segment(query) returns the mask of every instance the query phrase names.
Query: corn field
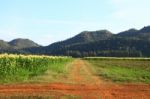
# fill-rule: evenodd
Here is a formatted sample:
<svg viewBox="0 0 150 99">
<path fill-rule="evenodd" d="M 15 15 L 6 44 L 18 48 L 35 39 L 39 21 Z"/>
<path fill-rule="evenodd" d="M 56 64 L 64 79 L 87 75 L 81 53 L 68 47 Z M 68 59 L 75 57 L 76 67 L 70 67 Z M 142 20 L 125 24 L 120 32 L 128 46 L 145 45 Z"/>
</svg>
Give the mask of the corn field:
<svg viewBox="0 0 150 99">
<path fill-rule="evenodd" d="M 52 56 L 48 56 L 40 55 L 42 56 L 34 55 L 21 55 L 5 54 L 1 54 L 0 57 L 0 82 L 5 82 L 20 81 L 27 80 L 32 77 L 35 76 L 39 75 L 43 73 L 48 69 L 50 69 L 55 72 L 62 73 L 60 72 L 64 72 L 64 64 L 70 61 L 72 59 L 69 57 L 64 57 Z"/>
</svg>

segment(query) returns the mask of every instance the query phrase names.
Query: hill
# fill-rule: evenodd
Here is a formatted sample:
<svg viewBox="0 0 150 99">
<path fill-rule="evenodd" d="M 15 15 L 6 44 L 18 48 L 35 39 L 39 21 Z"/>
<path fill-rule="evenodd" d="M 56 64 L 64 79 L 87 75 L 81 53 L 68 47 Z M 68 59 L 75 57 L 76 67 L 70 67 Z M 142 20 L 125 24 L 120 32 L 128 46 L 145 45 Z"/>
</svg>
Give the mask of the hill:
<svg viewBox="0 0 150 99">
<path fill-rule="evenodd" d="M 11 47 L 6 41 L 0 40 L 0 50 L 6 49 L 10 49 Z"/>
<path fill-rule="evenodd" d="M 73 37 L 62 42 L 60 43 L 65 44 L 66 44 L 69 45 L 67 44 L 71 45 L 85 43 L 93 42 L 106 39 L 110 38 L 113 34 L 107 30 L 101 30 L 99 31 L 84 31 L 77 35 Z"/>
<path fill-rule="evenodd" d="M 61 55 L 77 57 L 94 56 L 102 56 L 131 57 L 150 57 L 150 26 L 146 26 L 139 30 L 132 28 L 128 30 L 118 33 L 116 33 L 114 34 L 107 30 L 91 31 L 84 31 L 73 37 L 63 41 L 56 42 L 47 46 L 40 46 L 34 42 L 30 40 L 26 39 L 16 39 L 9 42 L 1 41 L 0 42 L 0 48 L 3 49 L 8 49 L 2 52 L 9 52 L 7 51 L 9 48 L 9 51 L 16 50 L 12 52 L 14 52 L 18 53 L 37 54 L 56 55 Z"/>
<path fill-rule="evenodd" d="M 45 51 L 50 55 L 67 55 L 76 57 L 93 56 L 115 56 L 126 57 L 133 56 L 131 57 L 144 56 L 150 56 L 150 51 L 149 53 L 150 47 L 150 25 L 139 30 L 134 29 L 130 29 L 126 31 L 121 32 L 116 34 L 113 34 L 107 30 L 93 31 L 85 31 L 67 40 L 55 43 L 45 47 Z"/>
<path fill-rule="evenodd" d="M 30 48 L 33 47 L 38 47 L 40 46 L 36 43 L 28 39 L 27 39 L 17 38 L 19 39 L 15 39 L 7 43 L 16 49 Z"/>
<path fill-rule="evenodd" d="M 99 31 L 86 31 L 82 32 L 75 36 L 71 38 L 64 41 L 54 43 L 48 46 L 44 47 L 44 49 L 47 53 L 48 54 L 57 54 L 55 55 L 59 54 L 58 50 L 59 51 L 65 48 L 69 48 L 69 47 L 83 44 L 87 44 L 91 42 L 95 42 L 100 40 L 104 40 L 110 38 L 113 34 L 110 32 L 106 30 L 101 30 Z"/>
<path fill-rule="evenodd" d="M 41 46 L 36 43 L 28 39 L 24 39 L 18 38 L 20 39 L 15 39 L 9 42 L 3 41 L 4 40 L 0 40 L 0 53 L 30 53 L 25 51 L 22 49 L 27 48 L 32 48 Z"/>
</svg>

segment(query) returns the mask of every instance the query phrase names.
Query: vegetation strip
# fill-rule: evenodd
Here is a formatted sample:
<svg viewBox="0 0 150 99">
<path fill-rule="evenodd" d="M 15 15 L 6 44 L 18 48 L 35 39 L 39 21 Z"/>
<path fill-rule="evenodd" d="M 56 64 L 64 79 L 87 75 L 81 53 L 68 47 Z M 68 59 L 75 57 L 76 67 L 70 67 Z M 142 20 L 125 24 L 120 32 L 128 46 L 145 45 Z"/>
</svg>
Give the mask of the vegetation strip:
<svg viewBox="0 0 150 99">
<path fill-rule="evenodd" d="M 15 82 L 25 81 L 30 79 L 35 76 L 41 75 L 42 74 L 49 69 L 54 72 L 58 73 L 62 73 L 66 72 L 64 65 L 70 61 L 71 61 L 71 58 L 69 57 L 48 56 L 40 55 L 42 56 L 34 55 L 17 55 L 9 54 L 11 55 L 6 54 L 2 54 L 1 56 L 0 54 L 0 83 L 4 83 Z"/>
<path fill-rule="evenodd" d="M 93 65 L 93 72 L 100 77 L 102 77 L 107 80 L 111 80 L 115 82 L 134 82 L 141 83 L 139 82 L 148 83 L 149 85 L 150 81 L 150 63 L 149 59 L 145 58 L 147 59 L 137 58 L 138 59 L 134 58 L 133 59 L 131 58 L 84 58 L 87 60 Z"/>
</svg>

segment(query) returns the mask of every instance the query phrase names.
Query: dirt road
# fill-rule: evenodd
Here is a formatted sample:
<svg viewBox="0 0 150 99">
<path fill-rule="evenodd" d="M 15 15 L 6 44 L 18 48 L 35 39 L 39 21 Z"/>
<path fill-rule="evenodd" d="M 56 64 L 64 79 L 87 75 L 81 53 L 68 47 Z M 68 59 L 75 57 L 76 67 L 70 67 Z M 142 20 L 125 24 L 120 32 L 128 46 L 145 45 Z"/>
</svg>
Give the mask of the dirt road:
<svg viewBox="0 0 150 99">
<path fill-rule="evenodd" d="M 0 85 L 0 96 L 8 95 L 12 96 L 13 95 L 22 95 L 27 96 L 31 95 L 46 96 L 51 96 L 55 99 L 62 99 L 60 98 L 66 95 L 74 96 L 78 96 L 78 98 L 85 99 L 150 99 L 150 85 L 144 84 L 116 84 L 104 81 L 98 77 L 92 74 L 87 62 L 79 59 L 77 59 L 72 63 L 72 67 L 67 79 L 66 78 L 66 83 L 60 83 L 40 84 L 27 84 L 7 85 Z"/>
</svg>

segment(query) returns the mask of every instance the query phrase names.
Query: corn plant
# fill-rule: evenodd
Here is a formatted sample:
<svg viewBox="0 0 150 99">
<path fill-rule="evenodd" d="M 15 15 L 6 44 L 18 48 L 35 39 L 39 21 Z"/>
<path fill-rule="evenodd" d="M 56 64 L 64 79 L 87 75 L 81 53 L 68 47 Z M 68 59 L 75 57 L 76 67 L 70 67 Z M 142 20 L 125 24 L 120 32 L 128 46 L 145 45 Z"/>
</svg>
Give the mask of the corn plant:
<svg viewBox="0 0 150 99">
<path fill-rule="evenodd" d="M 45 72 L 46 70 L 51 69 L 51 71 L 57 72 L 59 73 L 64 71 L 64 65 L 60 65 L 63 64 L 64 64 L 70 61 L 71 59 L 70 57 L 66 57 L 52 56 L 48 56 L 40 55 L 42 56 L 34 55 L 21 55 L 5 54 L 1 54 L 0 57 L 0 82 L 6 82 L 15 81 L 19 81 L 26 80 L 32 77 L 32 76 L 36 76 L 41 74 Z"/>
</svg>

